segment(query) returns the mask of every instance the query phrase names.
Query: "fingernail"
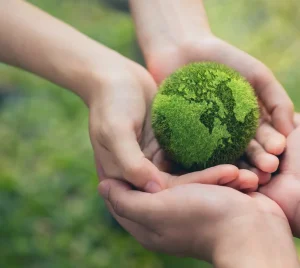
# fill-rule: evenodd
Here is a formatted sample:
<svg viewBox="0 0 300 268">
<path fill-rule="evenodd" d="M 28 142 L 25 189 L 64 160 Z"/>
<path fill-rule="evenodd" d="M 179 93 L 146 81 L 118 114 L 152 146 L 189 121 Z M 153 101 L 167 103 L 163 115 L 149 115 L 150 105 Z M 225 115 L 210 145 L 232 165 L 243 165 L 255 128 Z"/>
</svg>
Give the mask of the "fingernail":
<svg viewBox="0 0 300 268">
<path fill-rule="evenodd" d="M 100 183 L 99 186 L 99 192 L 102 197 L 107 200 L 109 195 L 110 186 L 108 182 L 104 181 Z"/>
<path fill-rule="evenodd" d="M 156 193 L 162 190 L 160 185 L 154 181 L 151 181 L 147 183 L 144 189 L 146 192 L 151 193 Z"/>
</svg>

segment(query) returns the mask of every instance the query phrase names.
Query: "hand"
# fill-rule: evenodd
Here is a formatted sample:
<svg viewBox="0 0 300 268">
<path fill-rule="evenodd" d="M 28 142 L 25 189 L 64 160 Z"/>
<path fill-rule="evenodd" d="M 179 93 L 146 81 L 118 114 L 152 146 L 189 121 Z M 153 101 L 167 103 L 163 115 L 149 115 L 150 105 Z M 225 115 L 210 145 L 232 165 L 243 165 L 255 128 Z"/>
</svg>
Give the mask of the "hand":
<svg viewBox="0 0 300 268">
<path fill-rule="evenodd" d="M 151 126 L 151 115 L 149 111 L 154 96 L 156 91 L 156 84 L 148 72 L 143 67 L 120 56 L 114 62 L 113 74 L 108 73 L 105 79 L 102 78 L 100 84 L 102 86 L 100 90 L 94 92 L 94 96 L 90 97 L 90 135 L 95 154 L 98 171 L 101 178 L 103 174 L 108 177 L 124 179 L 140 189 L 150 192 L 154 192 L 171 187 L 175 185 L 189 183 L 201 183 L 226 185 L 244 191 L 256 191 L 258 184 L 258 179 L 255 174 L 246 170 L 239 170 L 235 167 L 231 165 L 222 165 L 200 172 L 191 173 L 189 176 L 183 174 L 180 176 L 170 174 L 174 169 L 174 165 L 165 157 L 154 136 Z"/>
<path fill-rule="evenodd" d="M 151 191 L 170 187 L 174 184 L 192 182 L 185 180 L 191 178 L 200 183 L 199 176 L 177 177 L 162 173 L 149 159 L 155 158 L 155 151 L 158 147 L 152 146 L 155 142 L 151 129 L 149 109 L 156 87 L 155 83 L 146 70 L 138 65 L 82 34 L 75 29 L 56 19 L 25 1 L 0 1 L 0 35 L 4 37 L 0 41 L 0 61 L 25 69 L 68 89 L 80 96 L 90 109 L 90 135 L 95 154 L 97 166 L 102 166 L 105 173 L 110 176 L 117 178 L 124 178 L 138 188 Z M 223 166 L 216 169 L 214 174 L 219 176 L 213 177 L 212 184 L 222 177 L 231 176 L 224 183 L 234 181 L 245 187 L 245 182 L 252 176 L 254 183 L 246 185 L 250 190 L 257 186 L 257 177 L 246 171 L 239 173 L 234 166 Z M 244 182 L 240 182 L 240 176 Z M 219 181 L 223 183 L 224 179 Z M 243 172 L 245 176 L 241 176 Z"/>
<path fill-rule="evenodd" d="M 279 173 L 272 179 L 270 183 L 260 189 L 260 192 L 277 202 L 282 209 L 286 215 L 290 223 L 292 229 L 295 236 L 300 237 L 300 167 L 299 163 L 300 155 L 300 114 L 295 114 L 295 125 L 298 127 L 287 137 L 287 146 L 286 151 L 282 158 L 280 162 L 280 166 Z"/>
<path fill-rule="evenodd" d="M 131 234 L 145 247 L 150 250 L 157 251 L 179 256 L 185 256 L 197 258 L 212 262 L 218 267 L 285 267 L 299 267 L 291 265 L 297 263 L 297 259 L 289 226 L 286 217 L 278 205 L 270 199 L 258 193 L 253 193 L 249 196 L 227 187 L 195 184 L 182 185 L 154 194 L 150 194 L 132 190 L 129 185 L 118 181 L 107 179 L 100 183 L 99 190 L 112 214 L 125 229 Z M 262 263 L 270 266 L 258 266 Z M 274 240 L 280 242 L 274 244 Z M 282 263 L 282 257 L 286 259 Z M 285 261 L 290 262 L 289 266 Z"/>
<path fill-rule="evenodd" d="M 201 36 L 200 40 L 189 42 L 178 48 L 170 47 L 159 48 L 147 54 L 147 64 L 150 72 L 158 84 L 170 74 L 178 68 L 191 62 L 200 61 L 215 61 L 229 66 L 240 72 L 252 85 L 256 91 L 261 105 L 262 116 L 260 125 L 255 138 L 250 143 L 246 153 L 247 159 L 255 168 L 250 168 L 250 165 L 243 162 L 240 167 L 248 168 L 258 174 L 263 185 L 270 179 L 271 173 L 277 170 L 279 163 L 277 156 L 281 154 L 285 147 L 285 139 L 284 135 L 288 135 L 293 129 L 292 117 L 293 111 L 293 105 L 285 91 L 268 68 L 257 60 L 244 52 L 215 37 L 210 33 Z"/>
</svg>

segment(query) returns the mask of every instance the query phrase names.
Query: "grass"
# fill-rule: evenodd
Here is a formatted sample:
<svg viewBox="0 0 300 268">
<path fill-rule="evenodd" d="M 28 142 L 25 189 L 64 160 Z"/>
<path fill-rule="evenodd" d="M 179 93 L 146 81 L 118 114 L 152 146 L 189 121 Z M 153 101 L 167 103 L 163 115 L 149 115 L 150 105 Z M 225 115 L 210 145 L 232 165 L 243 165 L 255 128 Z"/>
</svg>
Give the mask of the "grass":
<svg viewBox="0 0 300 268">
<path fill-rule="evenodd" d="M 107 213 L 96 191 L 97 179 L 94 169 L 92 150 L 89 141 L 87 129 L 87 111 L 79 99 L 66 91 L 32 75 L 0 64 L 0 86 L 14 89 L 0 109 L 0 137 L 1 141 L 0 164 L 0 267 L 122 267 L 126 268 L 143 267 L 147 268 L 174 267 L 211 267 L 194 260 L 177 258 L 148 252 L 142 248 L 128 235 L 116 227 Z M 206 3 L 213 32 L 262 60 L 272 69 L 288 91 L 299 110 L 300 106 L 299 89 L 300 49 L 299 1 L 295 0 L 280 1 L 266 0 L 253 0 L 250 5 L 248 0 L 228 0 L 221 4 L 219 0 L 211 0 Z M 34 4 L 69 23 L 95 39 L 133 59 L 140 59 L 136 46 L 133 25 L 128 15 L 98 4 L 98 1 L 62 0 L 49 1 L 43 0 L 31 0 Z"/>
</svg>

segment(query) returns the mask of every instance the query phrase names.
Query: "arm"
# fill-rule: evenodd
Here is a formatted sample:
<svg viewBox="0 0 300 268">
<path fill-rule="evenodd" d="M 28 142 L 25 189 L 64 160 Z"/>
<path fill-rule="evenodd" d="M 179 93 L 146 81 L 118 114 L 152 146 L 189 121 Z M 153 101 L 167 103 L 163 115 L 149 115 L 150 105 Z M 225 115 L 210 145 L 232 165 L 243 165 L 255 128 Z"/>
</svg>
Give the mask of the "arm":
<svg viewBox="0 0 300 268">
<path fill-rule="evenodd" d="M 71 27 L 24 1 L 18 0 L 0 0 L 0 61 L 25 69 L 69 89 L 80 96 L 90 109 L 90 135 L 95 154 L 97 166 L 101 166 L 108 175 L 125 178 L 139 188 L 143 188 L 149 179 L 158 182 L 158 177 L 152 178 L 151 174 L 155 173 L 155 166 L 145 159 L 137 140 L 138 135 L 142 136 L 141 132 L 144 122 L 147 108 L 155 91 L 155 83 L 145 70 L 140 66 L 117 53 L 99 44 Z M 127 156 L 130 151 L 130 158 Z"/>
<path fill-rule="evenodd" d="M 150 160 L 157 159 L 158 146 L 151 128 L 151 120 L 149 111 L 156 88 L 155 82 L 145 69 L 132 61 L 88 38 L 71 27 L 29 4 L 21 0 L 0 1 L 0 61 L 23 68 L 71 90 L 82 98 L 89 108 L 90 112 L 90 136 L 95 155 L 98 173 L 104 173 L 108 176 L 121 179 L 122 178 L 139 188 L 151 192 L 170 187 L 175 184 L 194 182 L 202 182 L 200 174 L 196 173 L 191 177 L 177 177 L 160 171 Z M 229 176 L 226 182 L 243 179 L 244 172 L 240 173 L 236 167 L 227 165 L 213 168 L 209 179 L 204 178 L 204 183 L 218 183 L 221 176 Z M 257 178 L 254 173 L 254 180 L 249 179 L 257 185 Z M 223 171 L 229 170 L 229 174 Z"/>
<path fill-rule="evenodd" d="M 135 23 L 138 38 L 147 63 L 150 64 L 151 57 L 163 49 L 170 50 L 172 49 L 177 50 L 187 44 L 197 40 L 200 38 L 211 34 L 210 29 L 202 0 L 189 0 L 185 1 L 179 0 L 168 0 L 162 1 L 158 0 L 148 1 L 130 0 L 131 10 Z"/>
<path fill-rule="evenodd" d="M 99 82 L 98 72 L 105 79 L 105 73 L 109 73 L 114 61 L 122 57 L 115 52 L 99 44 L 71 27 L 24 1 L 20 0 L 12 0 L 8 1 L 0 1 L 0 61 L 25 69 L 71 90 L 77 94 L 88 104 L 91 91 L 96 90 L 91 84 L 93 78 Z"/>
</svg>

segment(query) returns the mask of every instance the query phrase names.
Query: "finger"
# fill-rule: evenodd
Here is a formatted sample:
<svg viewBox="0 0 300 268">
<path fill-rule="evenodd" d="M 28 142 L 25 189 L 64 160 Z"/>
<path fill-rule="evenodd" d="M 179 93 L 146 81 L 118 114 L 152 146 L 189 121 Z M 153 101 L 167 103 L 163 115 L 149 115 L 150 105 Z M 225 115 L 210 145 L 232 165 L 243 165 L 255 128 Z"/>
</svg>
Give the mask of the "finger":
<svg viewBox="0 0 300 268">
<path fill-rule="evenodd" d="M 154 226 L 156 216 L 160 214 L 164 206 L 157 197 L 152 194 L 138 191 L 132 190 L 129 185 L 123 182 L 117 180 L 111 179 L 106 179 L 99 184 L 99 192 L 104 199 L 110 203 L 115 213 L 119 216 L 127 219 L 146 226 Z"/>
<path fill-rule="evenodd" d="M 106 205 L 108 209 L 112 215 L 124 229 L 132 235 L 137 241 L 143 245 L 147 244 L 147 242 L 151 241 L 151 237 L 155 235 L 154 231 L 151 230 L 142 225 L 135 222 L 119 216 L 114 210 L 112 204 L 111 206 L 110 202 L 106 201 Z"/>
<path fill-rule="evenodd" d="M 180 176 L 170 176 L 169 179 L 168 184 L 168 188 L 183 184 L 196 183 L 206 184 L 221 185 L 225 184 L 237 178 L 239 173 L 238 168 L 232 165 L 221 165 L 209 168 L 202 171 L 190 173 Z"/>
<path fill-rule="evenodd" d="M 293 226 L 296 214 L 299 213 L 298 204 L 299 206 L 299 199 L 300 185 L 298 180 L 293 176 L 288 174 L 283 177 L 278 176 L 272 179 L 270 183 L 262 187 L 260 187 L 259 192 L 276 202 L 282 209 L 291 223 L 291 226 L 294 230 L 296 226 Z M 299 226 L 297 230 L 300 230 Z"/>
<path fill-rule="evenodd" d="M 274 127 L 281 133 L 286 136 L 294 129 L 293 121 L 294 111 L 293 103 L 292 103 L 285 90 L 277 80 L 269 69 L 255 58 L 227 43 L 220 40 L 222 49 L 219 49 L 219 44 L 217 51 L 212 45 L 210 49 L 217 52 L 212 54 L 212 60 L 218 59 L 218 61 L 228 65 L 240 72 L 253 86 L 259 98 L 263 103 L 267 111 L 271 116 Z M 233 58 L 232 55 L 236 55 Z"/>
<path fill-rule="evenodd" d="M 257 130 L 256 137 L 257 142 L 263 147 L 266 152 L 274 155 L 278 155 L 282 154 L 285 148 L 286 144 L 286 140 L 285 136 L 280 133 L 272 127 L 269 123 L 265 122 L 261 124 Z"/>
<path fill-rule="evenodd" d="M 126 126 L 119 125 L 110 127 L 110 131 L 106 130 L 103 141 L 99 141 L 105 145 L 115 158 L 117 163 L 120 168 L 122 173 L 122 177 L 124 178 L 138 188 L 150 192 L 155 192 L 160 191 L 162 187 L 160 179 L 160 173 L 156 166 L 147 159 L 142 152 L 137 139 L 135 132 L 131 130 Z"/>
<path fill-rule="evenodd" d="M 254 78 L 254 83 L 256 92 L 266 108 L 272 119 L 272 123 L 277 130 L 281 133 L 286 136 L 294 129 L 293 119 L 294 113 L 294 106 L 287 93 L 280 83 L 276 79 L 272 73 L 263 65 L 259 65 L 262 67 L 258 67 L 256 72 L 257 74 Z"/>
<path fill-rule="evenodd" d="M 294 123 L 296 127 L 300 126 L 300 113 L 295 113 L 294 118 Z"/>
<path fill-rule="evenodd" d="M 151 123 L 152 123 L 151 117 L 152 117 L 151 111 L 147 113 L 147 118 L 145 122 L 144 129 L 146 135 L 143 135 L 142 142 L 141 140 L 141 145 L 143 149 L 143 152 L 146 158 L 151 160 L 152 163 L 161 171 L 162 171 L 170 173 L 172 165 L 167 156 L 161 149 L 159 144 L 154 135 Z"/>
<path fill-rule="evenodd" d="M 122 173 L 111 153 L 107 150 L 98 144 L 92 147 L 94 147 L 94 155 L 97 174 L 100 181 L 103 180 L 104 176 L 106 176 L 112 178 L 120 178 L 122 177 Z"/>
<path fill-rule="evenodd" d="M 262 203 L 268 200 L 270 200 L 270 198 L 269 198 L 263 194 L 259 192 L 255 192 L 253 193 L 249 193 L 249 197 L 250 196 L 255 199 L 259 202 L 263 202 Z"/>
<path fill-rule="evenodd" d="M 259 185 L 264 185 L 268 183 L 270 181 L 271 177 L 271 173 L 264 172 L 250 165 L 244 161 L 240 161 L 238 164 L 238 167 L 242 169 L 246 169 L 256 174 L 258 178 L 258 181 Z"/>
<path fill-rule="evenodd" d="M 250 171 L 245 169 L 241 169 L 239 172 L 239 176 L 233 181 L 225 185 L 228 187 L 248 192 L 255 191 L 258 187 L 258 176 L 254 173 Z"/>
<path fill-rule="evenodd" d="M 286 218 L 279 205 L 271 199 L 265 195 L 259 192 L 253 192 L 248 195 L 251 196 L 259 205 L 260 209 L 261 209 L 266 212 L 271 212 L 273 214 L 275 206 L 277 211 L 281 211 L 281 215 L 286 221 Z"/>
<path fill-rule="evenodd" d="M 298 177 L 300 177 L 300 167 L 299 163 L 300 153 L 300 126 L 299 126 L 288 136 L 287 141 L 287 146 L 285 154 L 284 154 L 280 164 L 280 171 L 286 173 L 293 174 Z"/>
<path fill-rule="evenodd" d="M 159 150 L 153 155 L 152 160 L 153 164 L 158 167 L 158 169 L 165 172 L 170 173 L 172 172 L 172 165 L 173 167 L 171 160 L 169 160 L 166 154 L 161 150 Z"/>
<path fill-rule="evenodd" d="M 273 155 L 266 152 L 263 148 L 256 140 L 252 140 L 249 144 L 247 149 L 246 151 L 246 155 L 249 161 L 249 163 L 261 170 L 265 172 L 272 173 L 276 171 L 278 167 L 279 163 L 279 161 L 277 157 Z"/>
</svg>

